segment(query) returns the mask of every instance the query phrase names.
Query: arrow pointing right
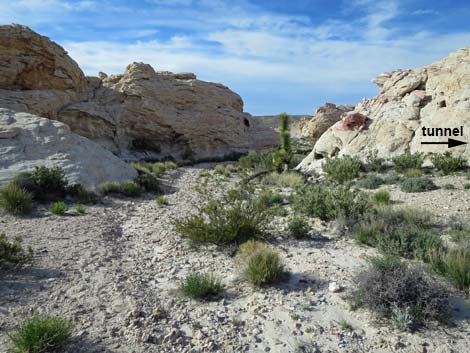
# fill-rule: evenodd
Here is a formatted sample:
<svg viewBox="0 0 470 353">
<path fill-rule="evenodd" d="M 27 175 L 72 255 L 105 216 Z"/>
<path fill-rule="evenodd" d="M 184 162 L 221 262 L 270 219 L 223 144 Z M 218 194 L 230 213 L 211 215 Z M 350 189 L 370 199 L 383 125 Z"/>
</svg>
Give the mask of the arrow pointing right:
<svg viewBox="0 0 470 353">
<path fill-rule="evenodd" d="M 449 149 L 450 148 L 451 148 L 466 144 L 468 143 L 466 142 L 457 140 L 450 138 L 449 137 L 447 142 L 421 142 L 421 144 L 447 144 Z"/>
</svg>

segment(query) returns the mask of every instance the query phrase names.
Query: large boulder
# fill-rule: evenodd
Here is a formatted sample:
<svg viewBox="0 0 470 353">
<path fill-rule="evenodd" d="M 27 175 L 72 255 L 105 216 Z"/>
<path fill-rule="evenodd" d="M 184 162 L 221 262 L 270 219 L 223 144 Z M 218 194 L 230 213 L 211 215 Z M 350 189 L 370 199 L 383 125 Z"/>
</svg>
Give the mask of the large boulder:
<svg viewBox="0 0 470 353">
<path fill-rule="evenodd" d="M 137 175 L 135 169 L 112 154 L 86 138 L 82 137 L 71 132 L 68 126 L 60 122 L 25 113 L 19 113 L 6 109 L 0 108 L 0 185 L 6 183 L 19 173 L 32 170 L 36 166 L 44 165 L 49 167 L 56 166 L 63 168 L 68 179 L 72 183 L 79 183 L 90 189 L 94 189 L 101 183 L 112 181 L 120 182 L 134 179 Z"/>
<path fill-rule="evenodd" d="M 317 108 L 313 117 L 302 122 L 300 128 L 302 137 L 311 137 L 317 139 L 329 128 L 337 122 L 341 120 L 341 117 L 343 113 L 353 110 L 354 106 L 342 105 L 337 106 L 332 103 L 325 103 L 325 104 Z"/>
<path fill-rule="evenodd" d="M 94 140 L 123 158 L 159 158 L 169 156 L 185 158 L 191 155 L 197 158 L 205 158 L 245 152 L 251 149 L 261 149 L 271 147 L 279 142 L 274 130 L 261 120 L 243 112 L 243 102 L 240 96 L 221 84 L 211 83 L 198 80 L 194 74 L 175 74 L 168 72 L 156 72 L 150 65 L 142 63 L 134 63 L 127 66 L 124 74 L 108 76 L 101 74 L 103 78 L 102 84 L 94 93 L 94 97 L 87 101 L 70 105 L 59 112 L 58 119 L 71 127 L 74 132 Z"/>
<path fill-rule="evenodd" d="M 58 110 L 67 105 L 87 98 L 89 92 L 88 81 L 76 62 L 72 60 L 64 49 L 47 38 L 36 33 L 27 27 L 19 25 L 2 25 L 0 29 L 0 106 L 13 109 L 17 111 L 25 111 L 43 116 L 55 118 Z"/>
<path fill-rule="evenodd" d="M 336 123 L 323 134 L 315 145 L 311 153 L 297 168 L 305 172 L 310 172 L 320 167 L 323 158 L 347 154 L 363 158 L 376 149 L 379 157 L 388 158 L 408 151 L 429 153 L 443 151 L 442 145 L 422 145 L 421 141 L 446 141 L 447 137 L 423 137 L 422 127 L 443 128 L 454 128 L 463 126 L 464 136 L 456 138 L 470 143 L 470 48 L 463 48 L 443 59 L 428 66 L 412 70 L 400 70 L 389 73 L 383 73 L 373 80 L 381 90 L 377 96 L 371 99 L 364 99 L 355 107 L 354 112 L 363 116 L 365 120 L 362 127 L 353 126 L 349 129 L 345 124 L 345 119 L 350 118 L 350 114 L 343 115 L 343 120 Z M 470 160 L 470 149 L 468 144 L 451 149 L 454 154 L 466 156 Z"/>
</svg>

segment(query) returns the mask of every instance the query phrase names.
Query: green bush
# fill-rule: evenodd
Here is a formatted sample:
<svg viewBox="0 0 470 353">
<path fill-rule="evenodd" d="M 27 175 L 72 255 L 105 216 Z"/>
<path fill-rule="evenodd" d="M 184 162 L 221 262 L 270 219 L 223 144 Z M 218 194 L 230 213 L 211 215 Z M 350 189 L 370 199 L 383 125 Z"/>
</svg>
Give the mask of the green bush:
<svg viewBox="0 0 470 353">
<path fill-rule="evenodd" d="M 168 205 L 168 201 L 166 197 L 162 195 L 156 198 L 156 204 L 161 207 L 167 205 Z"/>
<path fill-rule="evenodd" d="M 409 193 L 423 192 L 430 191 L 438 189 L 438 188 L 431 179 L 424 177 L 415 177 L 413 178 L 407 178 L 405 179 L 400 183 L 400 187 L 401 191 Z"/>
<path fill-rule="evenodd" d="M 98 196 L 94 193 L 87 190 L 80 184 L 76 184 L 69 186 L 67 189 L 67 194 L 73 197 L 75 201 L 76 202 L 82 204 L 93 204 L 97 202 L 98 200 Z"/>
<path fill-rule="evenodd" d="M 396 171 L 400 173 L 408 169 L 419 169 L 421 168 L 424 161 L 424 155 L 421 153 L 416 153 L 412 154 L 409 152 L 407 152 L 403 154 L 392 158 L 392 161 L 394 165 Z"/>
<path fill-rule="evenodd" d="M 458 156 L 454 157 L 450 151 L 446 151 L 445 153 L 441 154 L 435 154 L 430 158 L 433 164 L 436 169 L 442 172 L 446 175 L 460 170 L 464 170 L 467 166 L 467 160 L 462 156 Z"/>
<path fill-rule="evenodd" d="M 381 186 L 384 182 L 383 179 L 375 175 L 369 175 L 364 178 L 365 179 L 360 180 L 357 184 L 360 188 L 369 189 L 376 189 Z"/>
<path fill-rule="evenodd" d="M 60 201 L 58 201 L 51 205 L 48 210 L 52 213 L 56 215 L 64 215 L 67 209 L 67 208 L 64 202 Z"/>
<path fill-rule="evenodd" d="M 149 162 L 139 161 L 135 162 L 132 162 L 132 166 L 140 173 L 138 174 L 152 174 L 153 170 L 153 164 Z"/>
<path fill-rule="evenodd" d="M 44 166 L 40 166 L 35 168 L 35 169 L 32 173 L 32 178 L 33 178 L 36 189 L 35 197 L 41 200 L 54 200 L 65 196 L 68 183 L 67 179 L 65 178 L 65 174 L 62 168 L 58 167 L 54 167 L 50 168 Z"/>
<path fill-rule="evenodd" d="M 39 353 L 58 352 L 64 349 L 68 344 L 72 334 L 72 324 L 68 321 L 59 317 L 45 316 L 35 316 L 18 326 L 16 330 L 10 337 L 12 348 L 10 353 Z"/>
<path fill-rule="evenodd" d="M 373 151 L 368 153 L 366 159 L 366 163 L 369 170 L 376 172 L 381 172 L 385 170 L 386 168 L 385 163 L 385 159 L 381 158 L 378 157 L 378 152 L 379 151 L 375 150 Z"/>
<path fill-rule="evenodd" d="M 99 187 L 100 192 L 105 195 L 114 194 L 120 194 L 121 192 L 121 185 L 117 182 L 110 182 L 102 184 Z"/>
<path fill-rule="evenodd" d="M 211 273 L 201 273 L 195 272 L 190 274 L 185 278 L 181 284 L 181 290 L 183 294 L 191 298 L 196 299 L 205 299 L 214 298 L 222 292 L 224 287 L 221 279 L 217 276 Z"/>
<path fill-rule="evenodd" d="M 278 253 L 262 243 L 254 241 L 250 241 L 240 246 L 238 256 L 244 267 L 244 273 L 249 282 L 256 286 L 260 286 L 277 283 L 287 276 L 288 272 L 286 271 Z"/>
<path fill-rule="evenodd" d="M 84 205 L 80 204 L 79 203 L 76 207 L 75 212 L 77 215 L 84 215 L 86 213 L 86 209 Z"/>
<path fill-rule="evenodd" d="M 468 184 L 464 184 L 464 189 L 466 190 L 470 190 L 470 183 L 466 183 Z"/>
<path fill-rule="evenodd" d="M 393 173 L 392 174 L 386 175 L 383 179 L 384 184 L 389 185 L 395 184 L 399 183 L 402 179 L 400 175 Z"/>
<path fill-rule="evenodd" d="M 362 168 L 362 164 L 359 159 L 348 156 L 344 156 L 333 159 L 327 158 L 323 164 L 322 168 L 328 179 L 341 184 L 354 179 L 358 177 Z"/>
<path fill-rule="evenodd" d="M 230 172 L 222 165 L 216 165 L 214 169 L 214 173 L 217 174 L 222 175 L 227 177 L 230 176 Z"/>
<path fill-rule="evenodd" d="M 442 187 L 443 189 L 448 190 L 453 190 L 457 189 L 455 187 L 455 185 L 448 183 L 449 184 L 444 184 Z"/>
<path fill-rule="evenodd" d="M 411 168 L 410 169 L 406 169 L 402 171 L 403 176 L 407 178 L 409 178 L 422 177 L 424 174 L 422 170 L 421 169 Z"/>
<path fill-rule="evenodd" d="M 246 190 L 231 190 L 220 199 L 215 199 L 211 200 L 205 205 L 200 208 L 196 214 L 174 221 L 175 228 L 181 235 L 187 237 L 191 240 L 197 242 L 228 243 L 240 243 L 249 239 L 259 237 L 263 235 L 267 226 L 269 218 L 269 213 L 265 205 L 254 198 L 253 193 Z"/>
<path fill-rule="evenodd" d="M 120 187 L 121 189 L 121 193 L 125 196 L 131 197 L 135 197 L 140 196 L 143 192 L 142 188 L 135 182 L 131 181 L 127 181 L 129 182 L 125 182 L 121 183 Z"/>
<path fill-rule="evenodd" d="M 330 186 L 315 185 L 311 186 L 307 186 L 299 190 L 297 194 L 292 197 L 292 202 L 294 210 L 298 211 L 308 216 L 317 217 L 323 220 L 332 220 L 342 218 L 350 222 L 354 222 L 370 209 L 370 204 L 367 196 L 363 193 L 351 190 L 346 186 L 340 186 L 336 187 Z"/>
<path fill-rule="evenodd" d="M 297 188 L 305 184 L 304 177 L 302 174 L 294 172 L 286 172 L 282 173 L 274 172 L 265 176 L 262 180 L 263 183 L 267 185 L 271 185 L 283 188 Z"/>
<path fill-rule="evenodd" d="M 376 213 L 370 213 L 360 222 L 356 226 L 354 231 L 356 240 L 360 243 L 369 245 L 377 248 L 383 253 L 410 258 L 418 258 L 425 261 L 429 261 L 430 254 L 437 249 L 443 248 L 443 244 L 435 229 L 431 223 L 429 214 L 407 209 L 396 209 L 388 207 L 379 208 Z"/>
<path fill-rule="evenodd" d="M 0 269 L 19 268 L 28 263 L 32 261 L 33 252 L 31 246 L 26 249 L 22 246 L 22 241 L 21 237 L 16 237 L 11 243 L 7 238 L 5 234 L 0 234 Z"/>
<path fill-rule="evenodd" d="M 135 179 L 135 183 L 136 183 L 143 189 L 148 192 L 154 192 L 158 193 L 162 192 L 159 181 L 158 180 L 154 175 L 145 173 L 147 174 L 141 174 Z"/>
<path fill-rule="evenodd" d="M 289 232 L 294 238 L 299 239 L 307 238 L 309 235 L 310 228 L 307 222 L 303 219 L 299 217 L 295 217 L 289 222 L 288 227 Z"/>
<path fill-rule="evenodd" d="M 274 159 L 275 151 L 271 150 L 267 151 L 258 153 L 254 151 L 249 152 L 246 156 L 242 156 L 239 160 L 240 167 L 245 169 L 264 170 L 270 170 L 275 168 L 274 163 Z"/>
<path fill-rule="evenodd" d="M 11 182 L 4 187 L 0 189 L 0 208 L 9 213 L 17 215 L 22 215 L 30 213 L 32 209 L 32 195 L 24 189 L 20 187 L 14 182 Z"/>
<path fill-rule="evenodd" d="M 392 319 L 392 322 L 399 323 L 403 329 L 424 325 L 431 320 L 436 320 L 440 322 L 447 322 L 451 314 L 448 293 L 443 287 L 429 277 L 419 268 L 410 266 L 393 257 L 386 257 L 371 260 L 368 268 L 358 273 L 353 280 L 355 284 L 351 297 L 352 302 L 355 307 L 364 307 L 376 313 L 381 317 Z M 408 325 L 403 325 L 408 321 Z"/>
<path fill-rule="evenodd" d="M 172 161 L 168 161 L 164 162 L 164 167 L 167 169 L 176 169 L 178 167 L 176 163 Z"/>
<path fill-rule="evenodd" d="M 390 202 L 391 197 L 389 192 L 384 190 L 382 191 L 380 191 L 374 194 L 373 198 L 376 204 L 383 205 L 389 204 Z"/>
<path fill-rule="evenodd" d="M 283 198 L 281 195 L 270 190 L 265 190 L 267 191 L 262 192 L 259 197 L 259 202 L 260 202 L 267 207 L 269 207 L 273 206 L 277 204 L 282 204 L 283 200 Z"/>
</svg>

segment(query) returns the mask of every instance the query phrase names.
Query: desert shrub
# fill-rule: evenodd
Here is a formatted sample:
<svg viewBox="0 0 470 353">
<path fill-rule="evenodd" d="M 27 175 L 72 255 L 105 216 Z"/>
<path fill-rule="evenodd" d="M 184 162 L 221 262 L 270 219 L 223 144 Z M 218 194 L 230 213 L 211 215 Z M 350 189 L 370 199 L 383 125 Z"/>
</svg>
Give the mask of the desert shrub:
<svg viewBox="0 0 470 353">
<path fill-rule="evenodd" d="M 217 174 L 222 175 L 227 177 L 231 174 L 230 173 L 223 165 L 216 165 L 214 169 L 214 173 Z"/>
<path fill-rule="evenodd" d="M 244 268 L 244 273 L 248 281 L 256 286 L 260 286 L 277 283 L 287 276 L 287 272 L 285 269 L 278 252 L 264 244 L 256 241 L 250 241 L 240 246 L 238 256 Z"/>
<path fill-rule="evenodd" d="M 455 187 L 455 185 L 448 183 L 449 184 L 444 184 L 442 187 L 443 189 L 448 190 L 453 190 L 457 189 Z"/>
<path fill-rule="evenodd" d="M 289 169 L 292 169 L 296 167 L 305 159 L 307 155 L 305 154 L 301 154 L 297 153 L 292 155 L 288 165 Z"/>
<path fill-rule="evenodd" d="M 466 190 L 470 190 L 470 183 L 466 183 L 465 185 L 464 183 L 464 189 Z"/>
<path fill-rule="evenodd" d="M 174 221 L 175 228 L 181 235 L 187 237 L 191 240 L 197 242 L 228 243 L 240 243 L 249 239 L 259 237 L 263 235 L 267 226 L 269 218 L 269 213 L 266 207 L 254 197 L 252 191 L 235 189 L 228 192 L 219 199 L 213 199 L 201 207 L 196 214 Z"/>
<path fill-rule="evenodd" d="M 162 192 L 159 181 L 158 180 L 155 176 L 151 174 L 146 173 L 144 174 L 140 174 L 135 180 L 136 183 L 143 189 L 148 192 L 155 192 L 159 193 Z"/>
<path fill-rule="evenodd" d="M 424 155 L 421 153 L 416 153 L 412 154 L 409 152 L 407 152 L 403 154 L 392 158 L 392 161 L 394 165 L 396 171 L 400 173 L 408 169 L 419 169 L 421 168 L 424 161 Z"/>
<path fill-rule="evenodd" d="M 210 177 L 210 173 L 208 171 L 204 171 L 199 173 L 199 177 L 203 178 L 207 178 Z"/>
<path fill-rule="evenodd" d="M 77 203 L 84 204 L 93 204 L 97 202 L 98 200 L 98 196 L 94 193 L 85 189 L 81 184 L 73 184 L 75 185 L 68 186 L 67 189 L 67 194 L 73 197 L 73 198 Z"/>
<path fill-rule="evenodd" d="M 66 347 L 71 337 L 73 327 L 70 321 L 57 317 L 49 316 L 38 316 L 36 315 L 17 327 L 16 331 L 10 336 L 11 344 L 12 346 L 11 353 L 41 353 L 56 352 L 60 351 Z"/>
<path fill-rule="evenodd" d="M 64 202 L 60 201 L 53 203 L 48 209 L 50 212 L 56 215 L 64 215 L 67 209 L 67 208 Z"/>
<path fill-rule="evenodd" d="M 390 203 L 390 201 L 391 197 L 389 192 L 384 190 L 378 192 L 373 195 L 374 202 L 380 205 L 385 205 Z"/>
<path fill-rule="evenodd" d="M 379 151 L 376 150 L 369 152 L 366 157 L 366 164 L 368 169 L 375 172 L 381 172 L 385 170 L 386 168 L 385 163 L 385 159 L 381 158 L 378 157 L 378 152 Z"/>
<path fill-rule="evenodd" d="M 408 209 L 394 209 L 390 207 L 384 207 L 379 209 L 374 213 L 370 213 L 356 226 L 354 231 L 356 240 L 360 243 L 369 245 L 377 248 L 383 253 L 410 258 L 418 258 L 429 262 L 429 257 L 432 252 L 443 247 L 442 241 L 431 223 L 429 214 Z"/>
<path fill-rule="evenodd" d="M 157 177 L 159 177 L 163 176 L 163 175 L 166 170 L 165 164 L 161 162 L 157 162 L 153 164 L 152 169 L 151 169 L 153 174 Z"/>
<path fill-rule="evenodd" d="M 269 207 L 273 206 L 277 204 L 282 204 L 283 200 L 283 198 L 280 194 L 276 193 L 275 193 L 271 190 L 266 190 L 260 194 L 259 198 L 259 202 L 260 202 L 267 207 Z"/>
<path fill-rule="evenodd" d="M 361 217 L 361 216 L 370 209 L 370 204 L 367 196 L 363 193 L 351 190 L 345 186 L 334 187 L 332 186 L 312 185 L 314 186 L 307 186 L 299 190 L 297 194 L 292 197 L 293 209 L 311 217 L 317 217 L 323 220 L 332 220 L 340 218 L 353 222 Z"/>
<path fill-rule="evenodd" d="M 120 187 L 121 189 L 121 193 L 125 196 L 131 197 L 135 197 L 140 196 L 143 192 L 143 190 L 136 182 L 130 181 L 126 182 L 121 183 Z"/>
<path fill-rule="evenodd" d="M 165 196 L 161 195 L 156 198 L 156 204 L 161 207 L 167 205 L 168 205 L 168 200 Z"/>
<path fill-rule="evenodd" d="M 75 213 L 78 215 L 84 215 L 86 213 L 86 209 L 84 205 L 80 204 L 78 204 L 75 209 Z"/>
<path fill-rule="evenodd" d="M 451 219 L 449 226 L 450 228 L 449 233 L 451 237 L 452 240 L 457 243 L 460 242 L 469 240 L 470 242 L 470 224 L 467 223 L 459 219 Z"/>
<path fill-rule="evenodd" d="M 298 239 L 307 238 L 309 235 L 310 228 L 307 222 L 303 219 L 299 217 L 295 217 L 289 222 L 288 227 L 289 232 L 294 238 Z"/>
<path fill-rule="evenodd" d="M 323 164 L 322 168 L 328 179 L 338 183 L 344 183 L 348 181 L 352 180 L 358 177 L 362 168 L 362 164 L 359 159 L 348 156 L 345 156 L 336 158 L 333 159 L 327 158 Z"/>
<path fill-rule="evenodd" d="M 176 169 L 178 167 L 176 163 L 172 161 L 167 161 L 163 163 L 165 168 L 170 170 L 172 169 Z"/>
<path fill-rule="evenodd" d="M 389 174 L 383 177 L 383 180 L 384 184 L 389 185 L 396 184 L 400 182 L 402 180 L 401 176 L 395 173 L 391 173 L 393 174 Z"/>
<path fill-rule="evenodd" d="M 381 317 L 389 318 L 404 329 L 424 325 L 430 320 L 436 320 L 440 322 L 446 322 L 450 316 L 449 295 L 443 287 L 426 275 L 424 271 L 417 267 L 412 267 L 393 257 L 382 257 L 371 260 L 367 268 L 356 275 L 353 281 L 355 288 L 352 292 L 351 300 L 355 307 L 364 307 L 376 313 Z"/>
<path fill-rule="evenodd" d="M 275 151 L 271 150 L 267 151 L 258 153 L 254 151 L 249 152 L 246 156 L 240 157 L 239 161 L 240 167 L 245 169 L 266 170 L 274 169 L 274 157 Z"/>
<path fill-rule="evenodd" d="M 195 272 L 190 274 L 181 282 L 181 290 L 183 294 L 191 298 L 196 299 L 207 299 L 215 297 L 221 293 L 224 287 L 223 288 L 222 280 L 217 276 L 211 273 L 203 273 Z"/>
<path fill-rule="evenodd" d="M 383 179 L 375 175 L 367 175 L 364 179 L 360 180 L 357 184 L 360 188 L 369 189 L 376 189 L 381 186 L 384 182 Z"/>
<path fill-rule="evenodd" d="M 29 192 L 24 189 L 20 187 L 14 182 L 11 182 L 4 187 L 0 189 L 0 208 L 4 210 L 5 212 L 17 215 L 22 215 L 30 213 L 32 209 L 32 196 Z"/>
<path fill-rule="evenodd" d="M 32 261 L 33 252 L 31 246 L 25 249 L 22 244 L 22 237 L 17 237 L 12 241 L 8 240 L 5 234 L 0 234 L 0 269 L 19 268 L 28 263 Z"/>
<path fill-rule="evenodd" d="M 36 189 L 35 193 L 35 197 L 41 200 L 53 200 L 58 198 L 62 198 L 66 193 L 68 182 L 65 176 L 63 169 L 59 167 L 54 167 L 50 168 L 43 166 L 39 166 L 41 167 L 36 167 L 32 173 L 32 177 L 34 181 Z"/>
<path fill-rule="evenodd" d="M 153 164 L 149 162 L 139 161 L 137 162 L 133 162 L 132 165 L 139 173 L 140 174 L 151 174 L 153 171 Z"/>
<path fill-rule="evenodd" d="M 411 168 L 410 169 L 406 169 L 402 171 L 402 175 L 407 178 L 411 178 L 422 177 L 424 174 L 422 170 L 421 169 Z"/>
<path fill-rule="evenodd" d="M 100 192 L 105 195 L 112 194 L 120 194 L 121 192 L 121 187 L 120 183 L 116 182 L 109 182 L 107 183 L 101 184 L 99 187 Z"/>
<path fill-rule="evenodd" d="M 435 190 L 438 188 L 431 179 L 424 177 L 415 177 L 411 178 L 407 178 L 405 179 L 400 183 L 400 187 L 401 191 L 409 193 L 423 192 Z"/>
<path fill-rule="evenodd" d="M 467 160 L 462 156 L 456 156 L 454 157 L 450 151 L 446 151 L 445 153 L 441 154 L 435 154 L 430 158 L 433 164 L 436 169 L 442 172 L 446 175 L 460 170 L 464 170 L 467 166 Z"/>
<path fill-rule="evenodd" d="M 296 188 L 304 185 L 304 178 L 302 174 L 294 172 L 288 172 L 280 173 L 274 172 L 267 175 L 263 178 L 262 182 L 267 185 L 272 185 L 283 188 Z"/>
</svg>

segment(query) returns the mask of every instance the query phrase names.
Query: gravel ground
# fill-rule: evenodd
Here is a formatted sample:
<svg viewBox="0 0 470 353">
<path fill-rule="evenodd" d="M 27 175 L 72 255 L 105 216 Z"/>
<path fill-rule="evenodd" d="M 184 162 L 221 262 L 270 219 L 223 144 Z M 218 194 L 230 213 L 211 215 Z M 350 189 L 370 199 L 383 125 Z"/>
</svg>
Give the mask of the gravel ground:
<svg viewBox="0 0 470 353">
<path fill-rule="evenodd" d="M 0 232 L 10 237 L 20 235 L 35 251 L 33 265 L 22 270 L 0 273 L 0 353 L 7 352 L 8 335 L 20 320 L 36 312 L 59 313 L 75 322 L 75 337 L 69 352 L 280 352 L 469 352 L 470 340 L 470 311 L 462 298 L 455 298 L 455 325 L 451 327 L 433 327 L 413 333 L 400 333 L 376 321 L 366 310 L 351 311 L 346 300 L 347 289 L 355 287 L 351 280 L 352 274 L 365 266 L 365 258 L 374 253 L 373 249 L 358 246 L 349 239 L 337 236 L 328 225 L 316 223 L 315 236 L 312 240 L 296 241 L 284 238 L 286 218 L 275 219 L 277 237 L 273 242 L 283 256 L 286 265 L 292 274 L 288 282 L 274 288 L 254 289 L 242 280 L 231 250 L 208 246 L 193 248 L 172 229 L 171 220 L 192 212 L 201 201 L 201 195 L 194 190 L 200 183 L 199 173 L 209 165 L 196 168 L 181 168 L 165 175 L 165 184 L 169 205 L 159 208 L 152 197 L 122 200 L 105 198 L 102 204 L 88 208 L 85 216 L 51 216 L 45 209 L 38 209 L 31 218 L 1 217 Z M 438 185 L 453 183 L 457 190 L 440 190 L 417 194 L 401 193 L 396 186 L 387 186 L 395 203 L 428 210 L 444 220 L 453 215 L 464 217 L 470 213 L 469 190 L 463 190 L 464 177 L 443 177 L 434 179 Z M 180 280 L 193 270 L 214 272 L 222 276 L 226 288 L 224 296 L 214 302 L 199 302 L 181 297 L 178 291 Z M 227 190 L 237 179 L 233 178 L 226 182 L 216 182 L 211 178 L 209 189 Z M 338 292 L 329 291 L 331 281 L 341 286 Z M 345 328 L 346 321 L 353 329 Z"/>
</svg>

